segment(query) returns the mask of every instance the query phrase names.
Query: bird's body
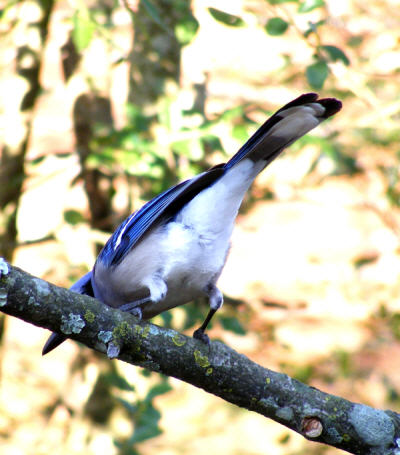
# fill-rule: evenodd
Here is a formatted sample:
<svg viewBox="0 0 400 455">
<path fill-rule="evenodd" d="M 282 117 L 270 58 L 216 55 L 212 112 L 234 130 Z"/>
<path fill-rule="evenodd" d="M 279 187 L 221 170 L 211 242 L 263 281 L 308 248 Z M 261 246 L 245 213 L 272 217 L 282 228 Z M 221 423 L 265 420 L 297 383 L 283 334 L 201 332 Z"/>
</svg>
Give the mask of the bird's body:
<svg viewBox="0 0 400 455">
<path fill-rule="evenodd" d="M 100 284 L 97 290 L 108 305 L 117 307 L 149 297 L 149 301 L 141 306 L 142 316 L 147 319 L 159 313 L 207 294 L 207 286 L 217 280 L 225 263 L 236 216 L 243 197 L 252 180 L 254 164 L 249 160 L 244 160 L 232 169 L 227 177 L 219 180 L 210 187 L 200 192 L 196 197 L 186 204 L 170 222 L 159 225 L 149 232 L 137 245 L 133 254 L 110 270 L 101 260 L 97 261 L 94 271 L 95 281 Z M 224 200 L 222 208 L 214 202 Z M 119 292 L 107 293 L 110 288 Z"/>
<path fill-rule="evenodd" d="M 198 338 L 207 339 L 204 331 L 213 314 L 222 306 L 222 294 L 215 285 L 223 269 L 230 247 L 230 239 L 238 211 L 246 191 L 256 177 L 283 149 L 315 127 L 326 118 L 336 113 L 341 107 L 341 103 L 334 99 L 317 100 L 317 94 L 306 94 L 286 105 L 264 123 L 228 163 L 213 168 L 168 190 L 150 201 L 124 221 L 110 238 L 96 260 L 95 267 L 71 288 L 77 292 L 92 295 L 107 305 L 131 312 L 146 319 L 201 296 L 208 296 L 211 310 L 202 327 L 195 332 Z M 47 353 L 66 338 L 62 335 L 52 334 L 42 353 Z"/>
</svg>

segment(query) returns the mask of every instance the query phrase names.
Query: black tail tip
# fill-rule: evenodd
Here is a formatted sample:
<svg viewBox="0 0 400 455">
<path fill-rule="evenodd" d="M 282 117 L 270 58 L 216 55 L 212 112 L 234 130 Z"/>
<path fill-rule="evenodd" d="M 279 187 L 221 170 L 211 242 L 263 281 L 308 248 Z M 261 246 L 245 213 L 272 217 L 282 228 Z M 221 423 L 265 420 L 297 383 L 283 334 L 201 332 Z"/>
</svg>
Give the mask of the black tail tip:
<svg viewBox="0 0 400 455">
<path fill-rule="evenodd" d="M 46 342 L 42 350 L 42 356 L 46 355 L 47 354 L 57 347 L 67 339 L 65 336 L 56 333 L 52 333 Z"/>
<path fill-rule="evenodd" d="M 318 99 L 319 94 L 312 92 L 301 95 L 284 106 L 277 112 L 278 113 L 292 107 L 301 106 L 305 104 L 314 103 L 319 103 L 326 109 L 322 117 L 327 118 L 337 113 L 342 107 L 342 102 L 334 98 L 326 98 Z"/>
<path fill-rule="evenodd" d="M 322 105 L 325 109 L 325 112 L 323 116 L 325 118 L 327 118 L 335 114 L 340 111 L 342 107 L 342 103 L 341 101 L 334 98 L 323 98 L 325 99 L 318 100 L 318 103 Z"/>
</svg>

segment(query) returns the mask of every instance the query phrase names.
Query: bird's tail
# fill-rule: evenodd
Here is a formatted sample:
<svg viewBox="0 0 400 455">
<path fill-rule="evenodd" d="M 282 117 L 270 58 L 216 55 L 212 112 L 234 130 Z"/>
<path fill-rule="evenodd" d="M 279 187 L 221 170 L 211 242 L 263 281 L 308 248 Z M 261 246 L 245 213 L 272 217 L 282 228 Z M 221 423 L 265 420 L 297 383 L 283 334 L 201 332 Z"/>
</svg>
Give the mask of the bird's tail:
<svg viewBox="0 0 400 455">
<path fill-rule="evenodd" d="M 63 335 L 56 333 L 52 333 L 48 339 L 47 340 L 42 350 L 42 355 L 45 355 L 57 347 L 67 339 L 67 337 Z"/>
<path fill-rule="evenodd" d="M 89 295 L 93 297 L 93 291 L 91 283 L 92 271 L 86 274 L 75 283 L 71 286 L 70 290 L 75 292 L 81 294 Z M 66 335 L 56 333 L 52 333 L 46 342 L 42 350 L 42 355 L 45 355 L 57 347 L 67 339 Z"/>
<path fill-rule="evenodd" d="M 340 101 L 333 98 L 318 99 L 318 95 L 314 93 L 308 93 L 302 95 L 284 106 L 280 109 L 261 126 L 254 134 L 226 164 L 224 169 L 228 170 L 244 159 L 249 159 L 255 162 L 265 162 L 263 168 L 273 160 L 288 146 L 314 128 L 327 118 L 335 114 L 341 109 L 342 105 Z"/>
</svg>

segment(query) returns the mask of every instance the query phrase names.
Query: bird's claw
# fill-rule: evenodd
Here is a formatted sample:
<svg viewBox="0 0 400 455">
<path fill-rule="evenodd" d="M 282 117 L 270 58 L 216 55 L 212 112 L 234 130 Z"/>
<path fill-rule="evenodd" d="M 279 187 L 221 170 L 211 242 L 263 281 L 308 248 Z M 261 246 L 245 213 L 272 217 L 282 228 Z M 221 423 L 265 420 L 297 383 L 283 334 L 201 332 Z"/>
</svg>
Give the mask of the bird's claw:
<svg viewBox="0 0 400 455">
<path fill-rule="evenodd" d="M 196 330 L 195 331 L 193 334 L 193 338 L 199 340 L 205 344 L 209 347 L 210 347 L 210 340 L 209 336 L 205 333 L 203 329 L 200 328 Z"/>
</svg>

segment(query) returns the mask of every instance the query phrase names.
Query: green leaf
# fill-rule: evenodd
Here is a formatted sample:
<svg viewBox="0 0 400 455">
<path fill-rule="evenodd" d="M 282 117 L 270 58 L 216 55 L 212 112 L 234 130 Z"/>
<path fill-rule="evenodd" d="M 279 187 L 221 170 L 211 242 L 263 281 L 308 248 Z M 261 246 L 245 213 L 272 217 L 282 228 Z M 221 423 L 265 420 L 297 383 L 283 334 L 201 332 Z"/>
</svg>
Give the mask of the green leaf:
<svg viewBox="0 0 400 455">
<path fill-rule="evenodd" d="M 325 61 L 320 60 L 313 64 L 308 66 L 306 69 L 306 75 L 308 82 L 312 88 L 318 89 L 322 88 L 327 77 L 329 72 L 328 67 Z"/>
<path fill-rule="evenodd" d="M 134 444 L 156 437 L 162 433 L 161 429 L 157 426 L 161 416 L 160 412 L 154 408 L 151 404 L 147 405 L 143 403 L 138 408 L 138 412 L 137 416 L 135 420 L 135 429 L 133 435 L 129 439 L 130 444 Z"/>
<path fill-rule="evenodd" d="M 150 402 L 157 396 L 167 393 L 172 390 L 172 389 L 171 385 L 166 381 L 161 382 L 163 383 L 157 384 L 150 389 L 145 399 L 146 402 Z"/>
<path fill-rule="evenodd" d="M 290 436 L 292 436 L 288 433 L 286 433 L 282 435 L 278 440 L 279 443 L 283 445 L 288 443 L 290 440 Z"/>
<path fill-rule="evenodd" d="M 90 19 L 88 9 L 82 9 L 74 13 L 73 20 L 73 24 L 72 39 L 74 44 L 79 52 L 80 52 L 87 48 L 92 40 L 95 29 L 95 23 Z"/>
<path fill-rule="evenodd" d="M 287 22 L 279 17 L 275 17 L 268 20 L 268 21 L 265 28 L 268 34 L 274 36 L 282 35 L 287 29 L 289 25 Z"/>
<path fill-rule="evenodd" d="M 224 151 L 220 138 L 214 135 L 210 134 L 211 135 L 206 135 L 201 138 L 201 142 L 203 147 L 203 149 L 208 150 L 217 151 L 215 150 Z"/>
<path fill-rule="evenodd" d="M 67 223 L 72 225 L 76 225 L 84 221 L 84 219 L 83 215 L 79 212 L 75 210 L 66 210 L 64 213 L 64 219 Z"/>
<path fill-rule="evenodd" d="M 226 25 L 235 27 L 239 27 L 244 25 L 244 21 L 239 17 L 234 15 L 229 14 L 214 8 L 208 8 L 208 10 L 214 19 L 225 24 Z"/>
<path fill-rule="evenodd" d="M 115 440 L 115 438 L 113 442 L 115 446 L 116 447 L 121 451 L 117 452 L 124 455 L 140 455 L 138 451 L 133 447 L 127 447 L 127 443 L 125 441 Z"/>
<path fill-rule="evenodd" d="M 390 203 L 395 206 L 400 207 L 400 193 L 396 188 L 390 187 L 389 187 L 386 192 L 386 195 Z"/>
<path fill-rule="evenodd" d="M 237 318 L 233 317 L 228 317 L 220 316 L 220 321 L 224 329 L 235 333 L 239 335 L 245 335 L 246 331 L 242 325 Z"/>
<path fill-rule="evenodd" d="M 135 428 L 134 435 L 130 440 L 130 444 L 135 444 L 158 436 L 162 434 L 162 430 L 157 426 L 154 425 L 152 426 L 146 424 L 144 425 L 139 425 Z"/>
<path fill-rule="evenodd" d="M 325 4 L 324 0 L 304 0 L 300 5 L 298 9 L 299 14 L 300 13 L 305 13 L 313 10 L 314 9 L 325 6 Z"/>
<path fill-rule="evenodd" d="M 135 387 L 128 382 L 124 377 L 114 372 L 113 372 L 106 375 L 105 376 L 106 381 L 111 385 L 121 390 L 128 391 L 134 391 Z"/>
<path fill-rule="evenodd" d="M 189 16 L 185 21 L 183 21 L 176 25 L 175 30 L 175 35 L 177 39 L 181 45 L 186 45 L 190 43 L 196 34 L 199 27 L 199 23 L 193 16 Z"/>
<path fill-rule="evenodd" d="M 378 255 L 374 255 L 372 254 L 370 255 L 366 254 L 356 258 L 353 260 L 353 264 L 356 269 L 359 269 L 364 266 L 376 262 L 378 259 Z"/>
<path fill-rule="evenodd" d="M 33 165 L 37 165 L 41 163 L 45 158 L 45 155 L 41 155 L 43 156 L 40 156 L 32 160 L 31 163 Z"/>
<path fill-rule="evenodd" d="M 331 61 L 336 61 L 341 60 L 347 67 L 350 63 L 350 61 L 344 52 L 339 48 L 335 46 L 329 45 L 324 45 L 320 47 L 325 50 L 328 54 Z"/>
<path fill-rule="evenodd" d="M 190 158 L 192 149 L 191 147 L 193 141 L 190 139 L 185 139 L 187 140 L 182 140 L 176 141 L 171 144 L 172 146 L 173 151 L 178 154 Z"/>
<path fill-rule="evenodd" d="M 399 341 L 400 339 L 400 314 L 398 313 L 394 313 L 391 318 L 390 321 L 390 326 L 393 334 Z"/>
<path fill-rule="evenodd" d="M 185 319 L 182 330 L 186 330 L 193 327 L 198 324 L 204 320 L 204 308 L 197 304 L 193 303 L 190 303 L 183 306 L 185 313 Z M 211 327 L 212 325 L 212 320 L 208 326 Z"/>
<path fill-rule="evenodd" d="M 172 316 L 171 312 L 164 312 L 159 315 L 163 322 L 163 326 L 169 328 L 171 327 L 172 320 Z"/>
<path fill-rule="evenodd" d="M 144 441 L 158 436 L 162 434 L 162 430 L 157 426 L 151 422 L 149 424 L 146 422 L 142 425 L 137 425 L 135 428 L 134 434 L 129 440 L 130 444 L 136 444 Z"/>
<path fill-rule="evenodd" d="M 127 400 L 119 397 L 115 397 L 115 400 L 121 404 L 128 413 L 131 416 L 135 416 L 138 411 L 138 406 L 134 404 L 133 404 Z"/>
<path fill-rule="evenodd" d="M 296 379 L 299 381 L 307 384 L 310 380 L 312 376 L 314 371 L 314 367 L 311 365 L 304 365 L 306 366 L 301 366 L 296 368 L 296 369 L 291 375 Z"/>
<path fill-rule="evenodd" d="M 249 137 L 249 133 L 248 129 L 245 125 L 241 124 L 237 124 L 236 126 L 235 124 L 232 130 L 232 137 L 240 142 L 244 143 Z"/>
</svg>

